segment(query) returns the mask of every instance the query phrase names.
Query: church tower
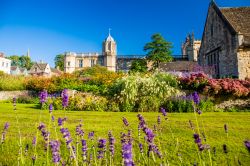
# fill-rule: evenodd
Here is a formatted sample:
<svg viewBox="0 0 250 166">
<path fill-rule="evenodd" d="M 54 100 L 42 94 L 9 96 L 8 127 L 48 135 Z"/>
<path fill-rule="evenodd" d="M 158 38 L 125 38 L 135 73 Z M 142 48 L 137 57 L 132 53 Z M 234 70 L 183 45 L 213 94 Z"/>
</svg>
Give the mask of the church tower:
<svg viewBox="0 0 250 166">
<path fill-rule="evenodd" d="M 116 64 L 117 48 L 116 43 L 112 36 L 111 37 L 110 30 L 112 29 L 109 29 L 109 33 L 108 37 L 104 40 L 102 48 L 102 50 L 104 58 L 104 66 L 106 66 L 109 71 L 116 71 Z"/>
</svg>

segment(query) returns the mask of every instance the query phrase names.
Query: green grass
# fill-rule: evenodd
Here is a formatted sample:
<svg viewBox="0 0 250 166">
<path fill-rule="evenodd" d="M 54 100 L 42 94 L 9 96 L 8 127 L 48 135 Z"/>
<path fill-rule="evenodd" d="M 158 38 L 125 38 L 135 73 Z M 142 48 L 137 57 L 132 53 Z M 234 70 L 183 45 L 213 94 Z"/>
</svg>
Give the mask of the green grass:
<svg viewBox="0 0 250 166">
<path fill-rule="evenodd" d="M 202 142 L 210 145 L 213 165 L 238 165 L 238 159 L 242 165 L 250 164 L 250 155 L 244 145 L 243 141 L 250 138 L 250 112 L 227 113 L 217 112 L 215 113 L 203 113 L 198 119 L 201 132 L 202 130 L 202 120 L 204 125 L 207 141 L 206 143 L 202 139 Z M 85 132 L 84 138 L 87 139 L 88 132 L 95 131 L 95 143 L 98 138 L 108 138 L 108 131 L 112 131 L 116 140 L 115 159 L 115 165 L 121 165 L 120 132 L 127 132 L 122 121 L 122 117 L 126 117 L 129 121 L 133 136 L 134 162 L 138 165 L 143 165 L 143 159 L 139 161 L 138 138 L 137 125 L 138 127 L 137 113 L 111 112 L 87 112 L 67 111 L 66 115 L 68 119 L 65 125 L 69 130 L 74 140 L 74 144 L 76 143 L 75 126 L 79 124 L 80 120 L 83 120 L 83 128 Z M 156 136 L 155 141 L 158 146 L 159 142 L 161 146 L 160 150 L 164 153 L 164 159 L 172 165 L 192 165 L 196 162 L 199 163 L 196 146 L 194 143 L 193 134 L 188 121 L 191 120 L 196 127 L 196 121 L 193 113 L 170 113 L 166 122 L 161 115 L 163 123 L 161 124 L 162 132 Z M 2 146 L 0 158 L 0 165 L 17 165 L 18 148 L 18 126 L 16 122 L 16 115 L 10 102 L 5 104 L 0 103 L 0 131 L 3 130 L 4 122 L 9 122 L 10 126 L 6 136 L 6 140 Z M 36 108 L 36 105 L 28 104 L 17 104 L 17 113 L 22 139 L 22 147 L 24 148 L 28 144 L 29 148 L 24 158 L 25 165 L 32 165 L 31 158 L 34 151 L 34 147 L 32 147 L 32 139 L 36 134 L 39 121 L 39 114 L 40 110 Z M 38 144 L 38 157 L 36 165 L 41 165 L 46 163 L 46 154 L 43 149 L 43 140 L 39 131 Z M 149 127 L 153 130 L 153 125 L 157 123 L 157 117 L 160 113 L 141 113 L 144 117 Z M 66 160 L 67 152 L 62 135 L 58 132 L 61 142 L 61 154 Z M 209 161 L 208 150 L 199 154 L 202 158 L 202 164 L 209 165 Z M 49 115 L 48 111 L 43 110 L 41 116 L 41 121 L 48 126 L 49 119 Z M 64 111 L 53 111 L 54 118 L 64 117 Z M 227 124 L 229 129 L 228 140 L 224 130 L 224 124 Z M 51 127 L 51 139 L 55 139 L 54 127 Z M 226 143 L 229 152 L 225 154 L 222 147 Z M 156 165 L 151 159 L 149 165 Z M 214 147 L 216 148 L 216 153 L 212 152 Z M 161 161 L 157 159 L 158 165 Z M 79 144 L 79 149 L 82 147 Z M 144 150 L 146 151 L 146 146 Z"/>
</svg>

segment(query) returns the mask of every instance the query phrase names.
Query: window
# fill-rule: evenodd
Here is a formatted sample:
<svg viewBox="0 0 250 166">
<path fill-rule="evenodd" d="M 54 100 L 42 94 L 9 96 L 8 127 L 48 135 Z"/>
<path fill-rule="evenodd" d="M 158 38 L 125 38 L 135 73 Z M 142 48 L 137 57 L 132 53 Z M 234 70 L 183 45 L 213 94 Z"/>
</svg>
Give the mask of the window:
<svg viewBox="0 0 250 166">
<path fill-rule="evenodd" d="M 95 60 L 93 59 L 91 59 L 91 66 L 92 68 L 95 64 Z"/>
<path fill-rule="evenodd" d="M 210 74 L 212 74 L 216 77 L 218 78 L 220 75 L 220 71 L 219 66 L 220 68 L 219 63 L 220 65 L 219 58 L 219 50 L 217 49 L 211 52 L 206 55 L 207 59 L 207 63 L 208 67 L 211 67 L 211 71 L 212 70 L 214 71 Z"/>
<path fill-rule="evenodd" d="M 2 67 L 4 67 L 4 62 L 2 62 Z"/>
<path fill-rule="evenodd" d="M 6 63 L 6 68 L 8 68 L 8 63 Z"/>
<path fill-rule="evenodd" d="M 68 66 L 70 66 L 70 61 L 68 61 Z"/>
<path fill-rule="evenodd" d="M 35 67 L 35 72 L 37 72 L 37 67 Z"/>
<path fill-rule="evenodd" d="M 79 67 L 82 68 L 83 66 L 83 60 L 79 60 Z"/>
</svg>

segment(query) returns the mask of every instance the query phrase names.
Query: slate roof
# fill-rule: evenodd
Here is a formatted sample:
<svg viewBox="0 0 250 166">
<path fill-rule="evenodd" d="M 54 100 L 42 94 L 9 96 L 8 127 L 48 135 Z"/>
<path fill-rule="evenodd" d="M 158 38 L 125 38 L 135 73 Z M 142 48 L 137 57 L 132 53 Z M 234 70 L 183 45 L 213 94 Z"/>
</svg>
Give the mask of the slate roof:
<svg viewBox="0 0 250 166">
<path fill-rule="evenodd" d="M 231 7 L 229 8 L 220 8 L 220 10 L 226 19 L 231 25 L 236 32 L 243 34 L 244 38 L 244 44 L 250 45 L 250 7 Z"/>
<path fill-rule="evenodd" d="M 198 63 L 197 62 L 189 61 L 174 61 L 166 63 L 161 63 L 159 68 L 160 68 L 161 71 L 166 71 L 164 72 L 171 71 L 193 71 L 193 70 Z"/>
<path fill-rule="evenodd" d="M 45 70 L 47 65 L 49 64 L 47 63 L 36 63 L 37 65 L 40 69 L 40 70 L 44 71 Z"/>
</svg>

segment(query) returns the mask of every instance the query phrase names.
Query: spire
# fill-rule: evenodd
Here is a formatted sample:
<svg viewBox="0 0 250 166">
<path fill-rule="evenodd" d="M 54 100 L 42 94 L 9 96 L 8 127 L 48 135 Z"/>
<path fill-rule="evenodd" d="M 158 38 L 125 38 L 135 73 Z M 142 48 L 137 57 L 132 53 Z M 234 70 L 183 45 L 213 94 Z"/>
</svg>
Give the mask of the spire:
<svg viewBox="0 0 250 166">
<path fill-rule="evenodd" d="M 30 57 L 30 49 L 28 48 L 27 52 L 27 56 Z"/>
<path fill-rule="evenodd" d="M 109 28 L 109 36 L 111 36 L 111 30 L 113 29 Z"/>
<path fill-rule="evenodd" d="M 108 42 L 106 41 L 110 41 L 115 42 L 112 36 L 111 35 L 111 30 L 113 29 L 109 28 L 109 34 L 105 41 Z"/>
</svg>

